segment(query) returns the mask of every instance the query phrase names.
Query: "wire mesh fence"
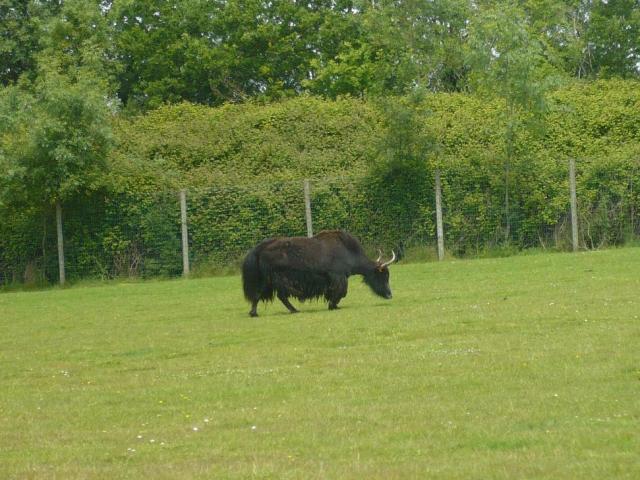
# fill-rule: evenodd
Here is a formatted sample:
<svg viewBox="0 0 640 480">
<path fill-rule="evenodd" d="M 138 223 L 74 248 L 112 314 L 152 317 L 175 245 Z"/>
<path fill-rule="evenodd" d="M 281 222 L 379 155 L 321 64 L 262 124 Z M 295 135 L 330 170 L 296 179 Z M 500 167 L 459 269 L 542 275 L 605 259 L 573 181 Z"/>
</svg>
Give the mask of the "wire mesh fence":
<svg viewBox="0 0 640 480">
<path fill-rule="evenodd" d="M 177 276 L 186 272 L 182 254 L 188 249 L 188 264 L 193 274 L 204 274 L 239 265 L 246 252 L 262 239 L 274 236 L 307 236 L 308 210 L 313 230 L 344 229 L 357 236 L 370 253 L 394 250 L 409 259 L 437 259 L 438 235 L 435 172 L 425 168 L 419 175 L 392 171 L 378 177 L 364 176 L 315 178 L 308 181 L 310 205 L 306 205 L 303 179 L 217 186 L 185 190 L 186 218 L 181 218 L 180 193 L 175 191 L 88 196 L 61 206 L 66 279 Z M 592 249 L 638 241 L 640 234 L 640 222 L 636 216 L 640 206 L 640 161 L 627 159 L 624 163 L 577 161 L 576 182 L 578 239 L 572 238 L 568 160 L 547 161 L 544 170 L 534 163 L 518 165 L 517 175 L 509 178 L 504 163 L 447 162 L 440 170 L 442 238 L 446 255 L 464 257 L 511 253 L 530 248 L 570 250 L 575 240 L 581 249 Z M 53 210 L 26 210 L 3 223 L 0 245 L 0 284 L 59 280 L 55 216 Z M 186 224 L 187 236 L 184 244 L 182 226 Z"/>
</svg>

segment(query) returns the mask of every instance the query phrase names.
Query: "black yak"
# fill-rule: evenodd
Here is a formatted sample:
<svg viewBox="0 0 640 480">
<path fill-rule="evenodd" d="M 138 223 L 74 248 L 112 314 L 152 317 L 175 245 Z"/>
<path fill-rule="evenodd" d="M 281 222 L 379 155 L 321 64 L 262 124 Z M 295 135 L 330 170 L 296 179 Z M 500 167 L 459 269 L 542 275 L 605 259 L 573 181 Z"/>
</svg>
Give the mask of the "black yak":
<svg viewBox="0 0 640 480">
<path fill-rule="evenodd" d="M 393 251 L 391 260 L 382 263 L 381 256 L 374 262 L 365 255 L 359 241 L 347 232 L 335 230 L 336 231 L 323 231 L 310 238 L 302 237 L 281 237 L 264 240 L 248 253 L 242 265 L 242 279 L 245 298 L 251 303 L 250 317 L 257 317 L 257 305 L 260 300 L 271 301 L 276 295 L 291 313 L 297 313 L 296 309 L 289 301 L 290 296 L 302 301 L 324 297 L 330 310 L 336 309 L 340 300 L 346 296 L 349 276 L 356 274 L 362 275 L 365 282 L 375 294 L 390 300 L 392 296 L 389 284 L 389 271 L 388 266 L 397 259 Z"/>
</svg>

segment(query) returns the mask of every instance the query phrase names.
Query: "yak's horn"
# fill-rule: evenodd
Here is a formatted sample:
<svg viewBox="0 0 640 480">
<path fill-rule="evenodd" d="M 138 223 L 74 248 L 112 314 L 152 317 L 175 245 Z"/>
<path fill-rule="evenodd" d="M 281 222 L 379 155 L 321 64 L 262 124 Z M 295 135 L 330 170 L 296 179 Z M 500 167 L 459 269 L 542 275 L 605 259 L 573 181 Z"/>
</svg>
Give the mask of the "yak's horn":
<svg viewBox="0 0 640 480">
<path fill-rule="evenodd" d="M 389 261 L 382 264 L 381 267 L 385 267 L 388 266 L 393 263 L 396 259 L 396 255 L 394 251 L 392 249 L 392 257 Z"/>
<path fill-rule="evenodd" d="M 378 250 L 379 256 L 376 261 L 376 263 L 381 263 L 382 257 L 382 252 L 380 249 Z"/>
</svg>

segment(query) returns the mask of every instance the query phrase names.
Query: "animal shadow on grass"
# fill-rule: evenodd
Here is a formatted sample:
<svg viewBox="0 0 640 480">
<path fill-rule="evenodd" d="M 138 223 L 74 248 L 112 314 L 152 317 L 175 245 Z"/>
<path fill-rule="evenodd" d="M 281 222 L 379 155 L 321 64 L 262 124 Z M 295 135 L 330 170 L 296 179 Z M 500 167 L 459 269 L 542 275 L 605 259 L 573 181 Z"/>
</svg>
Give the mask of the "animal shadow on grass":
<svg viewBox="0 0 640 480">
<path fill-rule="evenodd" d="M 277 306 L 273 306 L 271 312 L 268 308 L 264 308 L 257 319 L 267 316 L 290 316 L 295 318 L 304 317 L 310 314 L 329 313 L 339 315 L 339 311 L 352 310 L 354 307 L 346 305 L 340 305 L 337 309 L 331 310 L 328 309 L 326 304 L 320 304 L 319 302 L 315 304 L 308 303 L 295 305 L 298 311 L 294 313 L 289 312 L 286 310 L 282 310 Z"/>
<path fill-rule="evenodd" d="M 297 305 L 298 312 L 294 313 L 291 313 L 285 310 L 279 310 L 279 309 L 270 311 L 265 308 L 258 318 L 258 319 L 266 316 L 276 316 L 281 317 L 290 316 L 296 318 L 300 317 L 301 318 L 312 314 L 314 315 L 328 313 L 332 315 L 340 315 L 340 311 L 353 311 L 363 308 L 359 306 L 345 305 L 340 305 L 337 309 L 329 310 L 326 305 L 316 305 L 310 306 L 309 304 L 305 305 Z M 380 308 L 391 308 L 394 306 L 387 302 L 383 303 L 382 302 L 369 305 L 367 307 Z"/>
</svg>

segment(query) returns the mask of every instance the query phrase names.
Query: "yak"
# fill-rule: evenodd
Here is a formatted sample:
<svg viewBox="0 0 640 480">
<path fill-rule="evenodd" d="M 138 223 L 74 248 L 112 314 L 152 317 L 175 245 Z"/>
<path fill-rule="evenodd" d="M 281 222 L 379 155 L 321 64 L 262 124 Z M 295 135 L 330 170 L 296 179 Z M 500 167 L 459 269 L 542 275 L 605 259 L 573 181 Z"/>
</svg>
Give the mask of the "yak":
<svg viewBox="0 0 640 480">
<path fill-rule="evenodd" d="M 242 277 L 244 296 L 251 304 L 250 316 L 257 317 L 257 306 L 259 301 L 272 301 L 275 295 L 292 314 L 298 311 L 289 301 L 290 296 L 302 301 L 324 297 L 330 310 L 337 309 L 339 301 L 347 295 L 348 278 L 355 274 L 362 275 L 364 281 L 375 294 L 386 299 L 391 299 L 392 295 L 389 283 L 389 265 L 397 260 L 393 250 L 391 260 L 382 262 L 382 255 L 375 261 L 370 260 L 365 254 L 358 240 L 350 234 L 341 230 L 321 231 L 313 237 L 280 237 L 267 239 L 261 242 L 248 253 L 242 265 Z"/>
</svg>

